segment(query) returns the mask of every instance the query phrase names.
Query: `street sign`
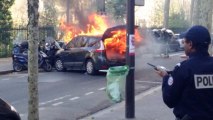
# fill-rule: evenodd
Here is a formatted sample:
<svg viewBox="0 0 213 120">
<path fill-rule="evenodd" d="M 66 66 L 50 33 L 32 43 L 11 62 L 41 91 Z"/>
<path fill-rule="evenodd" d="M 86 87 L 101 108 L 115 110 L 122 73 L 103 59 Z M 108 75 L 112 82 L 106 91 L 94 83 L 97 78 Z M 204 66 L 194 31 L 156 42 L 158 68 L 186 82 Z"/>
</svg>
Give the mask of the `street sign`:
<svg viewBox="0 0 213 120">
<path fill-rule="evenodd" d="M 135 39 L 134 34 L 130 34 L 132 35 L 129 35 L 129 55 L 135 55 Z"/>
<path fill-rule="evenodd" d="M 135 6 L 144 6 L 145 3 L 144 0 L 135 0 Z"/>
</svg>

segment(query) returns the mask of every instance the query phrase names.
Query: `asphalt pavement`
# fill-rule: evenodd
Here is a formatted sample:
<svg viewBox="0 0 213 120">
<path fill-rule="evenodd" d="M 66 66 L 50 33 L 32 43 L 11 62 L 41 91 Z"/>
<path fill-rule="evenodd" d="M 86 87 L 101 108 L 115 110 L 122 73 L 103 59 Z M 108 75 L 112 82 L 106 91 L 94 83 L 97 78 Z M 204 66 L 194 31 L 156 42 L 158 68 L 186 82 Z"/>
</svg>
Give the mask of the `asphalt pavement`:
<svg viewBox="0 0 213 120">
<path fill-rule="evenodd" d="M 173 117 L 172 109 L 169 109 L 164 103 L 162 99 L 161 86 L 157 86 L 157 87 L 152 88 L 135 96 L 135 117 L 133 118 L 126 118 L 125 115 L 126 110 L 125 105 L 125 100 L 120 103 L 115 104 L 112 106 L 108 108 L 102 110 L 98 112 L 81 119 L 82 120 L 126 120 L 130 119 L 137 120 L 175 120 L 174 115 Z M 3 74 L 8 73 L 13 71 L 12 68 L 12 59 L 10 58 L 0 58 L 0 74 Z"/>
</svg>

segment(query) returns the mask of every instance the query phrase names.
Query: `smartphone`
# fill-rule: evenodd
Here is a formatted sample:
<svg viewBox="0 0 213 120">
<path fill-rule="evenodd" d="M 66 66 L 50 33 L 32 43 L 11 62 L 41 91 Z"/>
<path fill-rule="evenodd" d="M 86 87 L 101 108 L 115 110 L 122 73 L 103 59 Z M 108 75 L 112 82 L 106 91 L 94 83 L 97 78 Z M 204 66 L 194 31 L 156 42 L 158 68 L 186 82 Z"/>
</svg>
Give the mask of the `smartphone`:
<svg viewBox="0 0 213 120">
<path fill-rule="evenodd" d="M 173 73 L 171 72 L 173 71 L 170 71 L 163 66 L 158 66 L 167 72 L 169 74 Z M 151 66 L 156 70 L 158 70 L 157 66 L 150 63 L 146 63 Z"/>
<path fill-rule="evenodd" d="M 146 63 L 151 66 L 156 70 L 159 70 L 156 68 L 158 67 L 150 63 Z"/>
</svg>

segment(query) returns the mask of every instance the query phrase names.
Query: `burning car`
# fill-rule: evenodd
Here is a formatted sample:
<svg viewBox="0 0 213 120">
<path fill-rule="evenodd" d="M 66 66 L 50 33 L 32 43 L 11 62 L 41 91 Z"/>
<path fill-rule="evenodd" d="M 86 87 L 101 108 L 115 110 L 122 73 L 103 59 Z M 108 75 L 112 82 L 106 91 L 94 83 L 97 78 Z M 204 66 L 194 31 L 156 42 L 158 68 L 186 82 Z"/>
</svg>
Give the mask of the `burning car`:
<svg viewBox="0 0 213 120">
<path fill-rule="evenodd" d="M 110 26 L 108 17 L 100 15 L 94 13 L 89 15 L 84 21 L 79 21 L 80 24 L 68 24 L 62 19 L 60 23 L 60 29 L 62 34 L 60 35 L 63 41 L 68 44 L 64 47 L 64 51 L 61 51 L 56 55 L 55 66 L 58 71 L 63 71 L 67 69 L 78 70 L 85 70 L 89 74 L 94 74 L 101 70 L 107 69 L 112 66 L 119 66 L 125 64 L 126 42 L 126 25 L 121 25 L 113 27 Z M 138 40 L 138 35 L 134 35 L 135 39 Z"/>
<path fill-rule="evenodd" d="M 120 59 L 109 61 L 109 59 L 107 59 L 106 52 L 104 45 L 104 43 L 102 40 L 102 36 L 82 35 L 78 35 L 80 36 L 75 37 L 65 46 L 64 51 L 62 51 L 58 54 L 55 62 L 55 66 L 57 71 L 63 71 L 67 69 L 78 70 L 86 70 L 87 73 L 91 75 L 97 74 L 98 70 L 108 69 L 111 66 L 122 65 L 126 64 L 124 59 Z"/>
<path fill-rule="evenodd" d="M 67 69 L 78 70 L 85 70 L 88 74 L 92 75 L 96 74 L 99 70 L 103 70 L 107 69 L 112 66 L 118 66 L 125 65 L 126 43 L 126 28 L 123 24 L 123 26 L 118 26 L 110 28 L 105 31 L 103 35 L 79 35 L 75 37 L 65 46 L 64 51 L 62 51 L 58 54 L 56 56 L 55 66 L 57 71 L 63 71 Z"/>
</svg>

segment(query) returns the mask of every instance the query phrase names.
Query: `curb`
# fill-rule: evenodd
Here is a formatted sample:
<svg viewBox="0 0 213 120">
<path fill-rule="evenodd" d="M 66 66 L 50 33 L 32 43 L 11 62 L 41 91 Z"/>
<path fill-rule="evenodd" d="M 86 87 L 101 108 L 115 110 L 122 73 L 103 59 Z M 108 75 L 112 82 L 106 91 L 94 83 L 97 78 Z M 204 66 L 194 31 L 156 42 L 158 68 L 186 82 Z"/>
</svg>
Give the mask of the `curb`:
<svg viewBox="0 0 213 120">
<path fill-rule="evenodd" d="M 14 72 L 14 70 L 8 70 L 6 71 L 0 71 L 0 75 L 3 75 L 8 74 Z"/>
</svg>

